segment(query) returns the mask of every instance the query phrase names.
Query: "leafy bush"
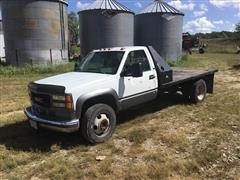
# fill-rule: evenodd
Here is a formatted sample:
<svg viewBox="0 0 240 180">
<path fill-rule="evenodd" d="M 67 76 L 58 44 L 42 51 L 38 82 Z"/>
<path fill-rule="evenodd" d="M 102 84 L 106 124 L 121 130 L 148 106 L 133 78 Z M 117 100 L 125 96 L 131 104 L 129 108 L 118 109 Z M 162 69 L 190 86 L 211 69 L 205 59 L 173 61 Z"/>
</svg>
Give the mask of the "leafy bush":
<svg viewBox="0 0 240 180">
<path fill-rule="evenodd" d="M 66 63 L 68 64 L 52 65 L 45 66 L 41 65 L 29 65 L 29 64 L 22 67 L 8 66 L 0 65 L 0 74 L 2 75 L 6 75 L 10 76 L 15 75 L 20 75 L 37 74 L 45 74 L 58 73 L 62 73 L 66 72 L 71 71 L 74 69 L 74 63 Z"/>
<path fill-rule="evenodd" d="M 187 62 L 188 60 L 189 55 L 190 54 L 186 53 L 184 55 L 183 53 L 182 59 L 179 61 L 175 61 L 171 60 L 167 61 L 170 66 L 172 67 L 176 67 L 182 64 Z"/>
</svg>

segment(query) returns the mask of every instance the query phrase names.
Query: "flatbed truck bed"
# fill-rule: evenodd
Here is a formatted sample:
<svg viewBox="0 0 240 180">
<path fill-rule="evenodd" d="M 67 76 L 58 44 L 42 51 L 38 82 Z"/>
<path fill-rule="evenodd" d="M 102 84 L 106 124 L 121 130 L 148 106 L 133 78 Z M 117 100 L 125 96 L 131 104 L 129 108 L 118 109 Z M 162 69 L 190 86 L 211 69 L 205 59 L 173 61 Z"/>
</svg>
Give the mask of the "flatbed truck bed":
<svg viewBox="0 0 240 180">
<path fill-rule="evenodd" d="M 209 84 L 213 85 L 214 75 L 218 70 L 212 69 L 207 70 L 201 69 L 196 69 L 178 68 L 172 68 L 173 72 L 173 80 L 160 86 L 160 89 L 172 88 L 174 86 L 187 86 L 188 84 L 192 84 L 193 81 L 196 81 L 200 79 L 204 79 L 206 82 L 209 90 L 207 91 L 210 93 L 212 93 L 212 87 L 208 87 L 211 85 Z"/>
<path fill-rule="evenodd" d="M 184 91 L 187 95 L 192 94 L 191 90 L 193 90 L 196 82 L 200 80 L 203 80 L 206 85 L 206 92 L 209 93 L 213 93 L 214 77 L 215 72 L 219 71 L 218 70 L 212 69 L 198 69 L 178 68 L 174 68 L 170 67 L 168 63 L 159 55 L 155 49 L 148 45 L 148 49 L 150 53 L 156 69 L 158 80 L 158 87 L 159 93 L 165 92 L 169 92 Z"/>
</svg>

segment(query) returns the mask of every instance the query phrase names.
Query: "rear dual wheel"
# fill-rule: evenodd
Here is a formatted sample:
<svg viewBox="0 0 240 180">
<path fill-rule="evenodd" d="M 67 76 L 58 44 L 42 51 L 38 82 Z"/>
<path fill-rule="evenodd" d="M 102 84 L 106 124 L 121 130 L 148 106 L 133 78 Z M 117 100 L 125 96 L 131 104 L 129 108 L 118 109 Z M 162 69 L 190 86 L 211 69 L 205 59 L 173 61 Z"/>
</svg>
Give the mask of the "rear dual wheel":
<svg viewBox="0 0 240 180">
<path fill-rule="evenodd" d="M 115 112 L 112 107 L 109 106 L 105 104 L 97 104 L 92 106 L 87 109 L 82 120 L 81 121 L 81 131 L 84 138 L 84 139 L 93 144 L 100 143 L 102 143 L 108 140 L 112 135 L 115 129 L 116 125 L 116 116 Z"/>
<path fill-rule="evenodd" d="M 184 87 L 182 91 L 183 95 L 189 100 L 191 100 L 189 101 L 196 104 L 198 103 L 203 102 L 206 96 L 207 90 L 206 82 L 202 79 L 197 81 L 191 86 L 185 87 Z"/>
</svg>

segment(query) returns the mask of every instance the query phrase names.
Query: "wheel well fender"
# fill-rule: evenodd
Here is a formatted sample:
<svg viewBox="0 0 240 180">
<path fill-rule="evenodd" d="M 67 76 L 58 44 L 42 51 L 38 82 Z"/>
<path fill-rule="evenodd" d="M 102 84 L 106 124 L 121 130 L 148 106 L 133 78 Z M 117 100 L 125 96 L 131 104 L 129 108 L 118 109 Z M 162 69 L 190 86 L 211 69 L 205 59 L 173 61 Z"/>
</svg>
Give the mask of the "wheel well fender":
<svg viewBox="0 0 240 180">
<path fill-rule="evenodd" d="M 89 93 L 83 95 L 78 98 L 76 104 L 76 116 L 79 120 L 81 118 L 82 114 L 86 109 L 95 104 L 101 103 L 106 104 L 110 106 L 117 112 L 119 111 L 119 107 L 118 96 L 115 90 L 111 89 L 105 89 L 103 90 L 99 90 Z"/>
</svg>

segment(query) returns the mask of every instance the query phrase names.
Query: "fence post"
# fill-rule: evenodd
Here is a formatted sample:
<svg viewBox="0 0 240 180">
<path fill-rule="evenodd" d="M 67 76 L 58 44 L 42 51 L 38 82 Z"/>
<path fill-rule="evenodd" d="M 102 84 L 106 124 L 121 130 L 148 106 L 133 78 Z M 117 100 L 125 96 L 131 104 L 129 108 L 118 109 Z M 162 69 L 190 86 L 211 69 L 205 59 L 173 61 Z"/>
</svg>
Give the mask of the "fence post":
<svg viewBox="0 0 240 180">
<path fill-rule="evenodd" d="M 60 49 L 61 55 L 61 60 L 63 60 L 63 51 L 64 50 Z"/>
<path fill-rule="evenodd" d="M 50 60 L 51 64 L 53 64 L 52 53 L 52 49 L 50 49 Z"/>
<path fill-rule="evenodd" d="M 16 50 L 15 54 L 16 52 L 16 65 L 19 66 L 18 51 L 16 48 L 15 52 Z"/>
</svg>

